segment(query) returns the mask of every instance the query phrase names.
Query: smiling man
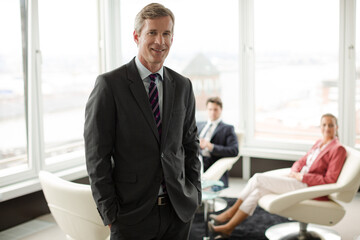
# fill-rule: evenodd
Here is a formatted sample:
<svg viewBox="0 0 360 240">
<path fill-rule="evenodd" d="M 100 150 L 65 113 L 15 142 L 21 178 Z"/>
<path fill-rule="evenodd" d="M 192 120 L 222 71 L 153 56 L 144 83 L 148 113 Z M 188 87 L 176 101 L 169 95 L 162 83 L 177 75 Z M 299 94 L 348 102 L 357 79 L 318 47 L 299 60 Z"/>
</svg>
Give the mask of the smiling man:
<svg viewBox="0 0 360 240">
<path fill-rule="evenodd" d="M 176 239 L 181 240 L 188 239 L 191 221 L 197 208 L 201 203 L 200 162 L 197 156 L 198 143 L 195 119 L 195 102 L 191 81 L 163 65 L 173 42 L 174 16 L 172 12 L 160 4 L 148 4 L 136 16 L 133 37 L 138 47 L 138 55 L 128 63 L 112 71 L 99 76 L 87 103 L 84 134 L 87 166 L 93 195 L 104 224 L 111 228 L 111 240 L 126 239 Z"/>
</svg>

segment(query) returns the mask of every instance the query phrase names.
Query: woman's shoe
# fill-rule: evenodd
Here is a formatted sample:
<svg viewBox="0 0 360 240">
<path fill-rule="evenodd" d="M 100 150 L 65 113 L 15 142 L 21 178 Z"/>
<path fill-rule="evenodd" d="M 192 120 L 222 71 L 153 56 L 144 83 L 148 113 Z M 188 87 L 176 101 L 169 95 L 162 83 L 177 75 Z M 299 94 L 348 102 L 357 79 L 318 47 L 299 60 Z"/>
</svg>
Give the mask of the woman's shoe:
<svg viewBox="0 0 360 240">
<path fill-rule="evenodd" d="M 210 232 L 217 233 L 217 234 L 214 239 L 226 239 L 230 238 L 230 235 L 228 234 L 216 232 L 214 229 L 214 225 L 210 222 L 208 222 L 208 227 L 210 231 Z"/>
<path fill-rule="evenodd" d="M 216 236 L 215 235 L 214 240 L 226 239 L 230 239 L 230 235 L 222 234 L 220 234 Z"/>
<path fill-rule="evenodd" d="M 225 224 L 227 221 L 223 222 L 217 220 L 217 216 L 219 215 L 211 214 L 209 216 L 210 221 L 211 219 L 215 225 Z"/>
</svg>

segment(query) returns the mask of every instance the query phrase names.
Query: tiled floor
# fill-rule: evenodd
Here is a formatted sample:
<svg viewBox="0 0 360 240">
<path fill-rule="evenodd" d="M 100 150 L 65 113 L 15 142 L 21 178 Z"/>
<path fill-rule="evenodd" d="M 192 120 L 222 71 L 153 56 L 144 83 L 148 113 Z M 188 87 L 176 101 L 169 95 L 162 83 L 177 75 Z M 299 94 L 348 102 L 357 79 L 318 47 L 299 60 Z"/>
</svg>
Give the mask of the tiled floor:
<svg viewBox="0 0 360 240">
<path fill-rule="evenodd" d="M 56 228 L 57 226 L 55 222 L 50 218 L 49 219 L 44 221 L 45 220 L 37 219 L 33 220 L 17 226 L 17 227 L 12 228 L 7 230 L 0 233 L 0 239 L 13 240 L 18 240 L 26 238 L 27 236 L 36 234 L 50 228 Z M 51 217 L 51 215 L 48 216 Z"/>
<path fill-rule="evenodd" d="M 65 236 L 56 224 L 51 214 L 49 214 L 7 230 L 0 232 L 0 240 L 66 240 Z M 360 219 L 360 194 L 358 193 L 354 200 L 351 203 L 343 205 L 347 210 L 345 217 L 337 225 L 331 228 L 340 234 L 343 240 L 360 240 L 360 229 L 359 225 Z M 222 191 L 221 196 L 228 197 L 232 197 L 236 198 L 241 190 L 246 185 L 246 181 L 239 179 L 234 179 L 230 179 L 230 185 L 231 187 Z"/>
<path fill-rule="evenodd" d="M 0 240 L 47 240 L 66 240 L 65 234 L 60 230 L 51 214 L 47 214 L 36 219 L 6 230 L 0 233 Z"/>
</svg>

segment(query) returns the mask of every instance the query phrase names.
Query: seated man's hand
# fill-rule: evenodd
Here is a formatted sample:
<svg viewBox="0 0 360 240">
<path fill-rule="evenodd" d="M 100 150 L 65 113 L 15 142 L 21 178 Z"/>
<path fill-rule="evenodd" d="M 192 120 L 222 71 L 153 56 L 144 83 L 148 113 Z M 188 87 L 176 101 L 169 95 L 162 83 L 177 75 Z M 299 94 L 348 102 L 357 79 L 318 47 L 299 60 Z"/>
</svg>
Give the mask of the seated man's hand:
<svg viewBox="0 0 360 240">
<path fill-rule="evenodd" d="M 201 149 L 205 149 L 205 148 L 209 150 L 211 152 L 213 149 L 213 144 L 209 141 L 206 139 L 202 138 L 201 140 L 200 138 L 200 147 Z"/>
<path fill-rule="evenodd" d="M 201 138 L 200 141 L 200 148 L 203 149 L 207 146 L 206 145 L 207 140 L 203 138 Z"/>
</svg>

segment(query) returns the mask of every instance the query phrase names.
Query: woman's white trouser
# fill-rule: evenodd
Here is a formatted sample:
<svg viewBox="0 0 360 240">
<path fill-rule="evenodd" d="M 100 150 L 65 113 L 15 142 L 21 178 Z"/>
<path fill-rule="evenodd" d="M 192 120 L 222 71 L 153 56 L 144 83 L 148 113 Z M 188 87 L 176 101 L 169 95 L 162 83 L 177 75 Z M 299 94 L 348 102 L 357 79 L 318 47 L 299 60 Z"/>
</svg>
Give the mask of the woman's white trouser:
<svg viewBox="0 0 360 240">
<path fill-rule="evenodd" d="M 294 178 L 292 178 L 285 176 L 280 176 L 272 175 L 265 173 L 257 173 L 250 179 L 243 190 L 240 194 L 239 198 L 243 201 L 239 209 L 244 212 L 251 216 L 253 213 L 257 205 L 259 199 L 263 196 L 270 193 L 274 193 L 279 194 L 288 192 L 308 187 L 306 186 L 308 185 L 299 181 Z"/>
</svg>

